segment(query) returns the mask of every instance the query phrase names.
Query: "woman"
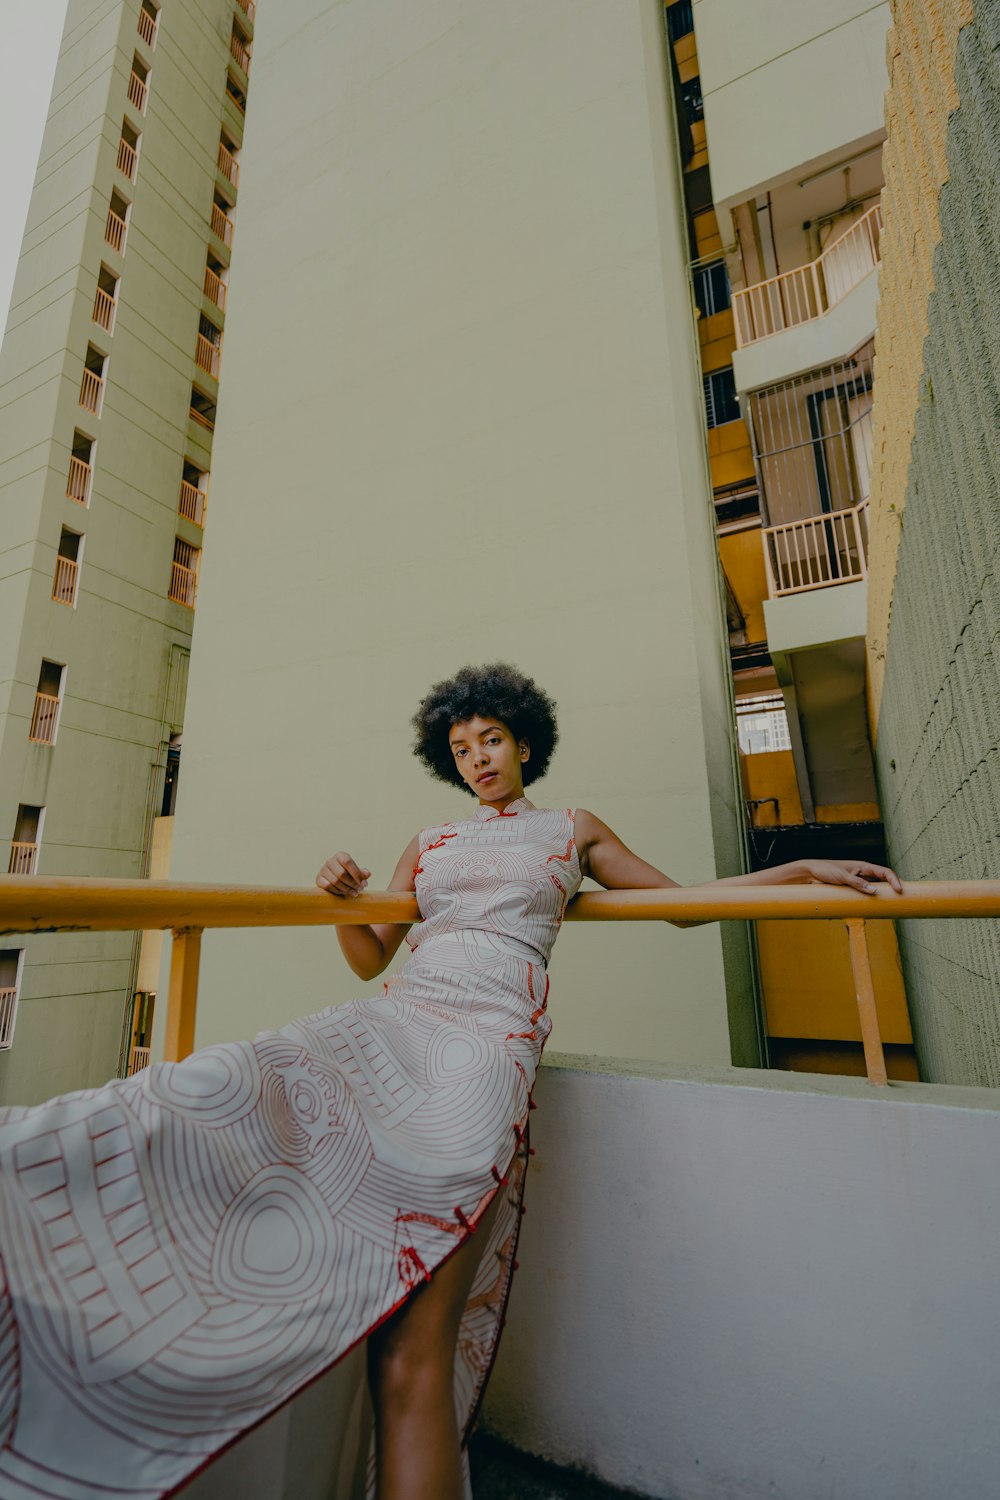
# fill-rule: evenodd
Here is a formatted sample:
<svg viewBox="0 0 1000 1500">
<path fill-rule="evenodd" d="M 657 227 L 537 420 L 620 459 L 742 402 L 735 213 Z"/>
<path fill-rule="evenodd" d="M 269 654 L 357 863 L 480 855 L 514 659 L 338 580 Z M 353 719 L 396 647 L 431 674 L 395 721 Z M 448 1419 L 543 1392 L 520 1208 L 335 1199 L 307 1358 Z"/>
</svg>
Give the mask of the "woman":
<svg viewBox="0 0 1000 1500">
<path fill-rule="evenodd" d="M 7 1294 L 0 1302 L 0 1495 L 163 1497 L 365 1338 L 376 1434 L 366 1485 L 381 1500 L 457 1500 L 468 1488 L 465 1445 L 495 1353 L 514 1264 L 535 1072 L 548 1030 L 546 962 L 567 904 L 585 875 L 611 888 L 674 886 L 669 877 L 637 857 L 591 812 L 536 809 L 523 790 L 545 771 L 557 738 L 553 704 L 532 682 L 507 665 L 465 669 L 432 689 L 416 715 L 417 752 L 433 775 L 465 787 L 478 801 L 472 818 L 422 830 L 403 851 L 388 889 L 416 892 L 421 923 L 338 926 L 339 942 L 353 971 L 367 980 L 384 971 L 406 935 L 414 952 L 378 997 L 324 1010 L 247 1043 L 225 1044 L 35 1109 L 0 1111 L 0 1197 Z M 900 888 L 893 872 L 861 862 L 808 861 L 717 883 L 756 885 L 815 880 L 870 890 L 875 879 Z M 327 860 L 316 881 L 337 900 L 359 896 L 371 874 L 343 851 Z"/>
</svg>

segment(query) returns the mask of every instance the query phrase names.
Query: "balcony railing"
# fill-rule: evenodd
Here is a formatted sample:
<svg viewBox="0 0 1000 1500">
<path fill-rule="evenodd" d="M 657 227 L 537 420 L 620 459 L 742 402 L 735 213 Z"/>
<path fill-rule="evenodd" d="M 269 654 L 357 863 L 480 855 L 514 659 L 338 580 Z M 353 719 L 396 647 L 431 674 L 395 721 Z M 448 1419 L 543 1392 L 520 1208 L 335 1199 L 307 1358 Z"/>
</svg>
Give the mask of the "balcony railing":
<svg viewBox="0 0 1000 1500">
<path fill-rule="evenodd" d="M 414 896 L 395 893 L 367 893 L 346 902 L 314 889 L 189 885 L 168 881 L 119 881 L 55 876 L 28 884 L 0 876 L 0 929 L 9 932 L 173 930 L 165 1054 L 167 1061 L 183 1058 L 193 1050 L 202 933 L 204 929 L 416 922 L 420 916 Z M 570 921 L 595 921 L 840 920 L 847 930 L 868 1080 L 874 1084 L 887 1084 L 866 932 L 870 920 L 973 918 L 1000 918 L 1000 881 L 904 882 L 902 895 L 880 886 L 870 896 L 841 887 L 811 885 L 757 888 L 694 888 L 589 892 L 572 900 L 565 915 Z"/>
<path fill-rule="evenodd" d="M 119 143 L 117 162 L 118 169 L 124 174 L 129 181 L 134 182 L 136 173 L 137 153 L 136 148 L 129 143 L 123 136 Z"/>
<path fill-rule="evenodd" d="M 148 93 L 148 83 L 144 80 L 133 70 L 131 73 L 128 88 L 128 99 L 140 114 L 145 112 Z"/>
<path fill-rule="evenodd" d="M 220 171 L 224 174 L 234 187 L 238 187 L 239 175 L 239 164 L 234 156 L 221 141 L 218 150 L 218 164 Z"/>
<path fill-rule="evenodd" d="M 877 266 L 880 258 L 881 208 L 876 204 L 835 240 L 828 244 L 816 260 L 751 287 L 734 291 L 732 299 L 737 347 L 743 347 L 791 327 L 816 319 L 836 304 Z"/>
<path fill-rule="evenodd" d="M 221 310 L 225 310 L 227 286 L 216 273 L 206 266 L 204 281 L 204 293 Z"/>
<path fill-rule="evenodd" d="M 187 481 L 182 481 L 180 489 L 179 514 L 200 527 L 204 525 L 204 516 L 206 495 L 199 488 Z"/>
<path fill-rule="evenodd" d="M 231 36 L 230 49 L 232 55 L 245 74 L 249 74 L 251 53 L 248 47 L 234 30 Z"/>
<path fill-rule="evenodd" d="M 149 1065 L 151 1060 L 151 1049 L 147 1047 L 134 1046 L 131 1051 L 128 1062 L 127 1075 L 131 1076 Z"/>
<path fill-rule="evenodd" d="M 28 740 L 41 744 L 54 744 L 60 701 L 58 696 L 37 691 L 33 714 Z"/>
<path fill-rule="evenodd" d="M 9 862 L 8 873 L 16 876 L 33 875 L 37 860 L 38 846 L 37 842 L 13 841 L 11 847 L 11 853 Z"/>
<path fill-rule="evenodd" d="M 172 565 L 171 578 L 168 593 L 170 599 L 191 609 L 195 607 L 196 596 L 197 574 L 195 569 L 174 561 Z"/>
<path fill-rule="evenodd" d="M 96 291 L 93 312 L 93 321 L 110 333 L 113 327 L 115 307 L 115 297 L 99 286 Z"/>
<path fill-rule="evenodd" d="M 221 346 L 199 332 L 197 337 L 195 364 L 218 380 L 221 351 Z"/>
<path fill-rule="evenodd" d="M 224 243 L 228 247 L 232 247 L 234 225 L 233 221 L 217 204 L 213 202 L 211 214 L 211 229 Z"/>
<path fill-rule="evenodd" d="M 103 376 L 99 375 L 95 371 L 85 368 L 82 377 L 79 400 L 79 405 L 95 415 L 100 415 L 102 399 L 105 381 Z"/>
<path fill-rule="evenodd" d="M 211 432 L 214 432 L 215 424 L 213 420 L 192 406 L 189 410 L 189 417 L 199 425 Z"/>
<path fill-rule="evenodd" d="M 123 251 L 126 231 L 126 220 L 117 214 L 113 209 L 109 209 L 106 226 L 105 238 L 107 243 L 120 253 Z"/>
<path fill-rule="evenodd" d="M 52 600 L 70 606 L 75 603 L 79 564 L 77 560 L 61 556 L 57 557 L 52 594 Z"/>
<path fill-rule="evenodd" d="M 16 1009 L 17 991 L 15 987 L 2 987 L 0 991 L 0 1049 L 5 1050 L 10 1048 L 12 1038 L 14 1017 Z"/>
<path fill-rule="evenodd" d="M 88 505 L 92 475 L 92 466 L 88 463 L 71 455 L 66 493 L 66 497 L 84 506 Z"/>
<path fill-rule="evenodd" d="M 143 8 L 139 12 L 138 31 L 144 42 L 152 49 L 155 43 L 157 28 L 157 18 L 149 12 Z"/>
<path fill-rule="evenodd" d="M 255 0 L 237 0 L 237 2 L 250 21 L 253 22 L 255 18 L 256 6 Z"/>
<path fill-rule="evenodd" d="M 762 536 L 769 597 L 774 598 L 865 579 L 867 570 L 868 531 L 867 522 L 868 501 L 857 506 L 762 529 Z"/>
</svg>

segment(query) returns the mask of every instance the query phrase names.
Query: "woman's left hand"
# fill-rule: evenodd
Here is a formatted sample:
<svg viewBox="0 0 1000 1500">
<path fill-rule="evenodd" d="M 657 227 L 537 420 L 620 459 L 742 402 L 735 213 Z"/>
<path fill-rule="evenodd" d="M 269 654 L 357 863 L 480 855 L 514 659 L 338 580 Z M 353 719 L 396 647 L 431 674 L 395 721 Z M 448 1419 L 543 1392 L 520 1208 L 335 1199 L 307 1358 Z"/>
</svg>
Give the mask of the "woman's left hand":
<svg viewBox="0 0 1000 1500">
<path fill-rule="evenodd" d="M 901 893 L 902 887 L 898 876 L 890 868 L 860 860 L 804 860 L 802 864 L 808 880 L 817 883 L 847 886 L 869 894 L 874 893 L 876 882 L 886 883 L 894 892 Z"/>
</svg>

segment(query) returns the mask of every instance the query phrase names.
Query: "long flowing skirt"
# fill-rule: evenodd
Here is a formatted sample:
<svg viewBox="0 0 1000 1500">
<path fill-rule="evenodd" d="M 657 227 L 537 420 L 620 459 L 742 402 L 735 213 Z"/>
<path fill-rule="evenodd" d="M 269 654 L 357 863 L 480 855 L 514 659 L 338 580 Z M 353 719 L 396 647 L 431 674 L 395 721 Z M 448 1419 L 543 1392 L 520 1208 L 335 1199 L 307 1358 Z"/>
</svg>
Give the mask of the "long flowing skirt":
<svg viewBox="0 0 1000 1500">
<path fill-rule="evenodd" d="M 468 1437 L 494 1356 L 510 1287 L 522 1202 L 531 1088 L 546 1029 L 544 969 L 484 939 L 475 970 L 448 968 L 446 951 L 412 959 L 382 996 L 328 1009 L 247 1042 L 209 1047 L 181 1063 L 154 1065 L 139 1074 L 35 1108 L 0 1110 L 0 1230 L 3 1265 L 0 1335 L 0 1490 L 5 1500 L 91 1500 L 99 1495 L 154 1500 L 173 1493 L 215 1456 L 342 1358 L 409 1297 L 476 1229 L 496 1195 L 500 1198 L 461 1325 L 454 1380 L 460 1429 Z M 373 1465 L 363 1460 L 352 1468 L 370 1491 Z"/>
</svg>

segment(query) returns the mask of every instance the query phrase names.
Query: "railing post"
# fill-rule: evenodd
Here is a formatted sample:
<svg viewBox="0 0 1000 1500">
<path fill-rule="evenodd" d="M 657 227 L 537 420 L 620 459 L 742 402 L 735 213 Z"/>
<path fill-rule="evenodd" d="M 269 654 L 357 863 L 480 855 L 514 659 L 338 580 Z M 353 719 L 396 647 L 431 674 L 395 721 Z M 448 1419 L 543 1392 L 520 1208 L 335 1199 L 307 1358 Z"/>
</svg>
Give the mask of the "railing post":
<svg viewBox="0 0 1000 1500">
<path fill-rule="evenodd" d="M 868 1081 L 874 1085 L 885 1086 L 888 1082 L 883 1048 L 880 1035 L 866 931 L 866 921 L 862 918 L 846 918 L 844 923 L 848 931 L 851 959 Z"/>
<path fill-rule="evenodd" d="M 164 1057 L 166 1061 L 180 1061 L 193 1052 L 202 929 L 179 929 L 172 932 L 171 963 Z"/>
</svg>

